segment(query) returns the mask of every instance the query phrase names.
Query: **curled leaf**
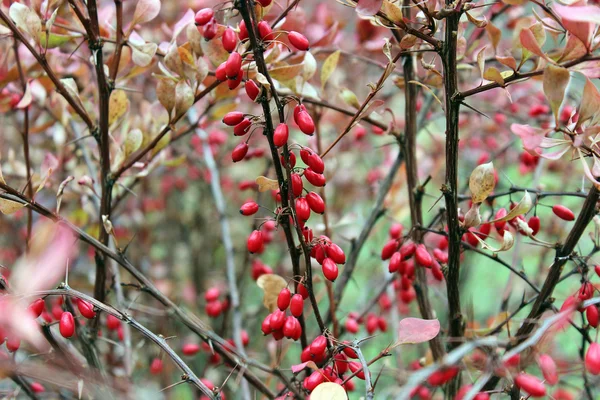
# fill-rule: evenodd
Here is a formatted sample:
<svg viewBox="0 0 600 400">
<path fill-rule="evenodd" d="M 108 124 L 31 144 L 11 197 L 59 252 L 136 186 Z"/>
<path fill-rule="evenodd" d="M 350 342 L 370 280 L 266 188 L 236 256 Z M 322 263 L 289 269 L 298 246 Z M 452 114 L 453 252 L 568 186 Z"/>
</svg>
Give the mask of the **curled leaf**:
<svg viewBox="0 0 600 400">
<path fill-rule="evenodd" d="M 493 252 L 500 252 L 509 250 L 514 244 L 514 236 L 507 230 L 504 231 L 502 246 L 498 248 L 495 248 L 491 246 L 476 234 L 472 235 L 481 243 L 482 247 Z"/>
<path fill-rule="evenodd" d="M 265 274 L 260 276 L 257 280 L 257 285 L 263 290 L 264 294 L 263 300 L 263 304 L 271 313 L 277 308 L 277 299 L 279 294 L 283 288 L 287 287 L 287 281 L 279 275 L 273 274 Z"/>
<path fill-rule="evenodd" d="M 258 176 L 255 181 L 258 186 L 259 193 L 260 192 L 265 192 L 271 190 L 275 190 L 279 189 L 279 188 L 277 180 L 270 179 L 263 176 Z"/>
<path fill-rule="evenodd" d="M 305 368 L 309 368 L 313 370 L 317 370 L 319 369 L 317 365 L 316 365 L 314 361 L 308 361 L 303 363 L 295 365 L 292 365 L 291 369 L 293 373 L 297 373 L 305 369 Z"/>
<path fill-rule="evenodd" d="M 533 204 L 530 194 L 526 190 L 523 197 L 515 207 L 507 213 L 507 215 L 502 218 L 496 219 L 488 222 L 492 223 L 506 221 L 513 219 L 519 215 L 528 213 L 531 208 Z"/>
</svg>

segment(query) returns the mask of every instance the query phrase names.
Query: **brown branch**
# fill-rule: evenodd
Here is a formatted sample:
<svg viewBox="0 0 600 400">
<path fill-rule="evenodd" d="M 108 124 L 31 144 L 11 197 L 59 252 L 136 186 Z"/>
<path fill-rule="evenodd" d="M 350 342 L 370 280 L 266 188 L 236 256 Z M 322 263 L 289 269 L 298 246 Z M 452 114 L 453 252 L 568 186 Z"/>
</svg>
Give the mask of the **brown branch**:
<svg viewBox="0 0 600 400">
<path fill-rule="evenodd" d="M 110 72 L 110 78 L 113 83 L 113 85 L 116 80 L 119 69 L 120 62 L 122 49 L 126 42 L 123 38 L 123 4 L 122 0 L 114 0 L 115 5 L 116 17 L 116 45 L 115 50 L 113 56 L 113 63 Z"/>
</svg>

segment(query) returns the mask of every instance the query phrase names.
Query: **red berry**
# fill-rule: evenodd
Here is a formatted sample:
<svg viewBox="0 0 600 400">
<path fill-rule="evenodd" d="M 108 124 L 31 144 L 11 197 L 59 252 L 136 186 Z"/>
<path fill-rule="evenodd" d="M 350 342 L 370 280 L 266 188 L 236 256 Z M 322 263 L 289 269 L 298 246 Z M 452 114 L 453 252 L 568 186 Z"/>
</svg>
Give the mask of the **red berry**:
<svg viewBox="0 0 600 400">
<path fill-rule="evenodd" d="M 401 246 L 400 251 L 403 260 L 405 260 L 413 256 L 417 250 L 417 246 L 412 242 L 408 242 Z"/>
<path fill-rule="evenodd" d="M 295 202 L 295 205 L 296 213 L 299 219 L 304 222 L 308 220 L 310 217 L 311 210 L 308 202 L 305 198 L 301 197 L 298 197 Z"/>
<path fill-rule="evenodd" d="M 319 355 L 324 353 L 327 346 L 327 339 L 322 335 L 318 335 L 313 341 L 310 345 L 310 353 L 315 355 Z"/>
<path fill-rule="evenodd" d="M 244 21 L 241 21 L 239 25 L 239 39 L 243 41 L 244 40 L 248 39 L 248 32 Z"/>
<path fill-rule="evenodd" d="M 398 223 L 393 223 L 395 224 L 392 224 L 389 230 L 389 234 L 390 238 L 395 239 L 399 239 L 402 235 L 403 230 L 403 226 L 402 225 Z"/>
<path fill-rule="evenodd" d="M 247 153 L 249 148 L 247 143 L 243 142 L 237 145 L 232 152 L 231 157 L 232 155 L 232 161 L 234 162 L 238 162 L 242 160 L 243 160 Z"/>
<path fill-rule="evenodd" d="M 495 221 L 494 226 L 496 230 L 500 235 L 504 235 L 504 230 L 506 225 L 506 221 L 502 221 L 500 222 L 496 222 Z M 504 208 L 500 208 L 497 212 L 494 218 L 495 219 L 499 219 L 504 218 L 507 214 L 507 210 Z"/>
<path fill-rule="evenodd" d="M 117 330 L 121 325 L 121 321 L 116 317 L 110 314 L 106 316 L 106 323 L 107 329 L 112 330 Z"/>
<path fill-rule="evenodd" d="M 278 307 L 281 311 L 285 311 L 290 305 L 292 295 L 291 294 L 290 290 L 286 288 L 285 288 L 280 291 L 280 292 L 277 299 L 277 303 Z"/>
<path fill-rule="evenodd" d="M 212 301 L 207 303 L 205 307 L 206 314 L 210 317 L 215 318 L 219 316 L 223 310 L 223 304 L 217 300 L 216 301 Z"/>
<path fill-rule="evenodd" d="M 599 324 L 599 314 L 598 309 L 596 305 L 591 305 L 586 308 L 586 318 L 590 326 L 597 328 Z"/>
<path fill-rule="evenodd" d="M 325 210 L 325 204 L 323 200 L 320 195 L 315 192 L 310 191 L 306 196 L 306 200 L 311 210 L 319 214 L 323 214 Z"/>
<path fill-rule="evenodd" d="M 228 79 L 227 83 L 230 90 L 234 90 L 235 89 L 241 84 L 243 77 L 243 70 L 240 68 L 238 73 L 236 77 L 233 79 Z"/>
<path fill-rule="evenodd" d="M 322 187 L 325 186 L 326 182 L 324 175 L 315 172 L 309 167 L 310 168 L 306 168 L 304 172 L 304 176 L 307 180 L 309 182 L 313 185 L 318 187 Z"/>
<path fill-rule="evenodd" d="M 215 71 L 215 76 L 219 81 L 223 82 L 227 80 L 226 71 L 225 73 L 226 66 L 226 62 L 224 62 L 220 64 Z"/>
<path fill-rule="evenodd" d="M 593 375 L 600 375 L 600 344 L 596 343 L 591 343 L 586 353 L 585 360 L 585 367 L 588 372 Z"/>
<path fill-rule="evenodd" d="M 384 246 L 381 253 L 381 259 L 385 261 L 391 258 L 398 248 L 398 242 L 395 240 L 389 240 Z"/>
<path fill-rule="evenodd" d="M 245 85 L 245 89 L 246 93 L 250 99 L 250 100 L 255 101 L 259 94 L 261 89 L 259 87 L 253 80 L 250 79 L 246 81 Z"/>
<path fill-rule="evenodd" d="M 287 142 L 289 135 L 289 129 L 286 123 L 280 123 L 276 128 L 273 135 L 273 142 L 276 147 L 280 147 L 287 143 Z"/>
<path fill-rule="evenodd" d="M 555 385 L 558 381 L 559 378 L 556 364 L 552 358 L 552 357 L 546 354 L 542 354 L 538 359 L 538 363 L 541 371 L 547 383 L 551 385 Z"/>
<path fill-rule="evenodd" d="M 351 333 L 357 333 L 359 330 L 359 325 L 357 321 L 355 319 L 351 318 L 347 318 L 345 325 L 346 330 Z"/>
<path fill-rule="evenodd" d="M 19 349 L 21 342 L 19 338 L 13 337 L 9 337 L 6 341 L 6 347 L 9 352 L 15 352 Z"/>
<path fill-rule="evenodd" d="M 365 327 L 366 327 L 367 332 L 369 335 L 373 335 L 377 330 L 379 326 L 378 322 L 378 318 L 374 315 L 371 314 L 367 319 Z"/>
<path fill-rule="evenodd" d="M 222 40 L 223 48 L 230 53 L 235 50 L 235 49 L 237 45 L 237 35 L 235 31 L 231 28 L 229 26 L 224 32 L 221 39 Z"/>
<path fill-rule="evenodd" d="M 303 283 L 299 283 L 297 288 L 297 292 L 301 295 L 304 300 L 306 300 L 309 296 L 308 290 L 307 289 Z"/>
<path fill-rule="evenodd" d="M 229 126 L 235 126 L 241 123 L 244 119 L 244 113 L 239 111 L 234 111 L 227 113 L 223 118 L 223 123 Z M 246 121 L 250 122 L 249 120 Z"/>
<path fill-rule="evenodd" d="M 365 379 L 365 373 L 363 369 L 362 371 L 362 364 L 359 362 L 354 361 L 354 362 L 347 363 L 350 370 L 353 374 L 356 373 L 356 377 L 363 380 Z"/>
<path fill-rule="evenodd" d="M 38 382 L 32 382 L 30 386 L 33 392 L 36 393 L 41 393 L 45 391 L 45 389 L 43 385 Z"/>
<path fill-rule="evenodd" d="M 208 302 L 217 301 L 220 296 L 220 292 L 219 288 L 215 287 L 211 287 L 206 291 L 205 296 L 204 295 L 206 301 Z"/>
<path fill-rule="evenodd" d="M 314 390 L 317 386 L 323 383 L 324 379 L 325 379 L 322 374 L 321 371 L 313 371 L 310 376 L 304 379 L 303 384 L 304 388 L 310 391 Z"/>
<path fill-rule="evenodd" d="M 292 187 L 292 192 L 295 197 L 298 197 L 302 195 L 303 188 L 303 184 L 302 179 L 300 175 L 295 173 L 292 173 L 291 177 Z"/>
<path fill-rule="evenodd" d="M 247 216 L 255 214 L 259 209 L 259 205 L 253 201 L 248 201 L 241 206 L 240 210 L 240 214 Z"/>
<path fill-rule="evenodd" d="M 225 72 L 228 79 L 233 79 L 237 78 L 242 65 L 242 59 L 241 55 L 237 52 L 232 52 L 229 56 L 226 62 Z"/>
<path fill-rule="evenodd" d="M 326 279 L 327 279 L 332 282 L 333 282 L 337 279 L 339 271 L 337 266 L 335 262 L 330 258 L 326 258 L 323 260 L 322 267 L 322 271 Z"/>
<path fill-rule="evenodd" d="M 36 318 L 40 316 L 44 310 L 45 308 L 45 304 L 44 300 L 40 298 L 40 299 L 35 300 L 34 302 L 30 304 L 29 309 L 34 318 Z"/>
<path fill-rule="evenodd" d="M 199 10 L 195 15 L 195 24 L 199 26 L 202 26 L 207 24 L 212 19 L 214 15 L 214 11 L 210 8 L 206 8 Z"/>
<path fill-rule="evenodd" d="M 307 38 L 303 35 L 299 33 L 294 31 L 290 31 L 288 34 L 288 39 L 292 45 L 296 48 L 301 51 L 307 51 L 309 48 L 309 43 Z"/>
<path fill-rule="evenodd" d="M 304 303 L 304 299 L 302 295 L 298 293 L 292 296 L 290 302 L 290 310 L 291 314 L 295 317 L 299 317 L 302 315 L 303 311 Z"/>
<path fill-rule="evenodd" d="M 235 136 L 242 136 L 246 134 L 249 130 L 252 124 L 252 121 L 246 118 L 247 119 L 242 119 L 238 124 L 234 126 L 233 132 Z"/>
<path fill-rule="evenodd" d="M 270 322 L 272 315 L 273 314 L 270 314 L 266 316 L 261 325 L 261 329 L 264 335 L 266 335 L 270 334 L 273 330 L 271 329 Z"/>
<path fill-rule="evenodd" d="M 519 387 L 525 392 L 532 397 L 543 397 L 546 393 L 546 389 L 543 383 L 536 377 L 525 373 L 520 373 L 515 378 L 515 384 Z"/>
<path fill-rule="evenodd" d="M 187 356 L 192 356 L 196 354 L 200 351 L 201 347 L 199 344 L 195 343 L 187 343 L 182 346 L 182 353 Z"/>
<path fill-rule="evenodd" d="M 278 309 L 271 314 L 270 322 L 270 326 L 272 330 L 276 331 L 282 329 L 285 322 L 285 318 L 286 318 L 285 312 Z"/>
<path fill-rule="evenodd" d="M 208 41 L 212 40 L 217 34 L 218 32 L 218 26 L 215 20 L 211 19 L 206 25 L 204 28 L 202 33 L 205 40 Z"/>
<path fill-rule="evenodd" d="M 161 373 L 163 369 L 163 363 L 161 359 L 160 358 L 156 358 L 154 359 L 153 359 L 150 365 L 150 373 L 153 375 L 157 375 Z"/>
<path fill-rule="evenodd" d="M 66 338 L 69 338 L 73 336 L 75 332 L 75 322 L 73 316 L 70 312 L 64 312 L 61 316 L 59 324 L 59 330 L 62 336 Z"/>
<path fill-rule="evenodd" d="M 296 121 L 301 131 L 307 135 L 313 135 L 315 130 L 315 127 L 314 122 L 310 115 L 305 111 L 301 111 L 303 112 L 298 113 L 297 121 Z"/>
<path fill-rule="evenodd" d="M 94 306 L 91 304 L 85 301 L 80 299 L 77 303 L 78 309 L 81 315 L 87 319 L 91 319 L 95 318 L 96 314 L 94 310 Z"/>
<path fill-rule="evenodd" d="M 293 339 L 295 335 L 296 329 L 296 318 L 292 316 L 286 316 L 283 328 L 283 333 L 286 338 L 288 338 Z"/>
<path fill-rule="evenodd" d="M 263 41 L 269 41 L 273 40 L 273 36 L 271 27 L 270 26 L 267 22 L 263 20 L 258 23 L 258 32 Z"/>
<path fill-rule="evenodd" d="M 535 216 L 533 216 L 529 219 L 528 224 L 529 228 L 531 228 L 533 232 L 532 233 L 533 236 L 537 235 L 537 234 L 539 231 L 541 226 L 541 222 L 539 217 Z"/>
<path fill-rule="evenodd" d="M 552 210 L 556 216 L 566 221 L 572 221 L 576 218 L 575 217 L 574 213 L 568 208 L 562 205 L 553 205 Z"/>
<path fill-rule="evenodd" d="M 327 256 L 328 257 L 332 259 L 336 264 L 343 264 L 346 262 L 346 258 L 345 254 L 341 248 L 336 244 L 335 243 L 331 243 L 325 248 Z"/>
<path fill-rule="evenodd" d="M 427 380 L 430 385 L 435 387 L 443 385 L 452 379 L 457 375 L 459 371 L 459 367 L 449 367 L 447 368 L 438 370 L 431 375 Z"/>
<path fill-rule="evenodd" d="M 257 0 L 258 3 L 263 7 L 267 7 L 271 4 L 272 0 Z"/>
<path fill-rule="evenodd" d="M 247 243 L 247 247 L 249 252 L 252 253 L 257 253 L 261 251 L 264 245 L 264 241 L 262 232 L 257 230 L 254 230 L 250 235 L 248 238 Z"/>
<path fill-rule="evenodd" d="M 423 244 L 419 244 L 416 248 L 415 253 L 415 261 L 420 265 L 427 268 L 431 268 L 432 264 L 433 264 L 433 260 L 431 256 L 424 245 Z"/>
</svg>

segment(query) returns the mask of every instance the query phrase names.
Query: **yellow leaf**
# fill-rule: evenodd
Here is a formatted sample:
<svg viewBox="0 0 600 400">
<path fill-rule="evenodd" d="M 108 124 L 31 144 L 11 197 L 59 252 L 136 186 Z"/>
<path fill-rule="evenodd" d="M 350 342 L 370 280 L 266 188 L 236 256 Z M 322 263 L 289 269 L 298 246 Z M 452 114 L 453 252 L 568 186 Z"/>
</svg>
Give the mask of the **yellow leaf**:
<svg viewBox="0 0 600 400">
<path fill-rule="evenodd" d="M 346 88 L 345 88 L 341 91 L 340 95 L 346 104 L 357 109 L 361 108 L 360 107 L 360 104 L 355 94 L 350 90 Z"/>
<path fill-rule="evenodd" d="M 336 383 L 330 382 L 325 382 L 317 386 L 313 391 L 309 397 L 313 400 L 347 400 L 348 398 L 346 392 L 342 386 Z"/>
<path fill-rule="evenodd" d="M 0 199 L 0 212 L 7 215 L 11 214 L 26 206 L 24 204 L 20 203 L 10 200 L 4 199 Z"/>
<path fill-rule="evenodd" d="M 257 285 L 263 290 L 264 294 L 263 303 L 266 308 L 271 312 L 275 311 L 277 308 L 277 299 L 280 293 L 283 288 L 287 287 L 287 281 L 279 275 L 273 274 L 265 274 L 260 276 L 257 280 Z"/>
<path fill-rule="evenodd" d="M 484 79 L 495 82 L 496 83 L 501 86 L 504 86 L 504 79 L 501 73 L 494 67 L 490 67 L 484 72 L 483 77 Z"/>
<path fill-rule="evenodd" d="M 258 176 L 255 181 L 258 186 L 259 193 L 260 192 L 266 192 L 266 191 L 279 189 L 278 183 L 277 180 L 270 179 L 263 176 Z"/>
<path fill-rule="evenodd" d="M 111 94 L 109 102 L 109 125 L 111 125 L 126 113 L 129 107 L 129 101 L 126 94 L 124 90 L 114 90 Z"/>
<path fill-rule="evenodd" d="M 156 155 L 156 154 L 164 148 L 170 143 L 171 135 L 171 131 L 170 131 L 162 137 L 155 146 L 152 151 L 152 156 Z"/>
<path fill-rule="evenodd" d="M 467 17 L 469 21 L 479 28 L 482 28 L 484 27 L 489 23 L 484 15 L 481 15 L 479 20 L 477 17 L 475 17 L 468 12 L 466 12 Z"/>
<path fill-rule="evenodd" d="M 269 71 L 269 75 L 274 79 L 280 81 L 287 81 L 296 77 L 297 76 L 301 75 L 304 68 L 303 64 L 286 65 L 279 67 L 274 68 Z"/>
<path fill-rule="evenodd" d="M 323 89 L 327 82 L 335 70 L 339 61 L 340 51 L 338 50 L 328 56 L 323 65 L 321 71 L 321 82 Z"/>
<path fill-rule="evenodd" d="M 387 0 L 383 1 L 383 10 L 387 16 L 392 22 L 397 23 L 402 23 L 403 25 L 403 17 L 401 8 L 395 3 L 393 3 Z"/>
</svg>

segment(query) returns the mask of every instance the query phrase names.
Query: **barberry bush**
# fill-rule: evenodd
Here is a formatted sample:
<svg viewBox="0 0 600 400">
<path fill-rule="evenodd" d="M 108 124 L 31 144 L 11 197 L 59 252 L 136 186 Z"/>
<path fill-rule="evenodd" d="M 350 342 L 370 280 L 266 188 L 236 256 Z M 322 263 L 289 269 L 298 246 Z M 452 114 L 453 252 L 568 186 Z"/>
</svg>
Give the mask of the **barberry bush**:
<svg viewBox="0 0 600 400">
<path fill-rule="evenodd" d="M 418 0 L 199 0 L 179 2 L 155 0 L 5 0 L 0 3 L 0 346 L 1 391 L 7 398 L 196 399 L 518 399 L 522 398 L 593 399 L 600 397 L 599 295 L 600 269 L 600 91 L 600 9 L 595 0 L 504 0 L 496 2 Z"/>
</svg>

